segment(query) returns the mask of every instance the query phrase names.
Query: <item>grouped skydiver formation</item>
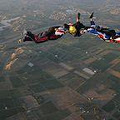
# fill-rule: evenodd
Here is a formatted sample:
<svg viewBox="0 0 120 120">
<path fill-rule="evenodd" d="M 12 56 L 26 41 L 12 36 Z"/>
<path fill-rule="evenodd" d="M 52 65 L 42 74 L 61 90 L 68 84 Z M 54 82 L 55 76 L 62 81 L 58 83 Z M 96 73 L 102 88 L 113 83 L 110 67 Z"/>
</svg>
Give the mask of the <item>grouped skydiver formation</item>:
<svg viewBox="0 0 120 120">
<path fill-rule="evenodd" d="M 33 41 L 36 43 L 40 43 L 45 42 L 51 40 L 56 40 L 60 38 L 65 34 L 68 33 L 74 36 L 75 37 L 79 37 L 84 34 L 87 33 L 89 33 L 97 36 L 101 39 L 107 42 L 114 43 L 120 43 L 120 32 L 115 32 L 115 30 L 114 30 L 96 25 L 94 19 L 94 12 L 90 15 L 89 19 L 90 17 L 90 26 L 86 26 L 81 23 L 80 20 L 80 13 L 78 13 L 76 19 L 76 23 L 72 24 L 73 23 L 66 24 L 65 22 L 65 24 L 61 26 L 57 26 L 51 27 L 46 31 L 42 32 L 38 34 L 34 34 L 30 31 L 26 31 L 24 32 L 24 36 L 22 40 L 18 41 L 20 42 Z"/>
</svg>

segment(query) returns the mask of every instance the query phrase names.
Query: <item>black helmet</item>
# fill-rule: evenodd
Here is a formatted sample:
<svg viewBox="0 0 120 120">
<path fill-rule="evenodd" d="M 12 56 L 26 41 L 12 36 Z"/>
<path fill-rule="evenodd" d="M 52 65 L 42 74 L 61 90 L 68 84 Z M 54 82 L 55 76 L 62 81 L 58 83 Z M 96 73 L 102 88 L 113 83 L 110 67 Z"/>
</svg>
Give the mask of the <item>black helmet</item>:
<svg viewBox="0 0 120 120">
<path fill-rule="evenodd" d="M 64 28 L 68 30 L 69 29 L 69 25 L 65 23 L 64 26 Z"/>
<path fill-rule="evenodd" d="M 99 31 L 101 30 L 101 27 L 100 26 L 96 26 L 95 29 Z"/>
</svg>

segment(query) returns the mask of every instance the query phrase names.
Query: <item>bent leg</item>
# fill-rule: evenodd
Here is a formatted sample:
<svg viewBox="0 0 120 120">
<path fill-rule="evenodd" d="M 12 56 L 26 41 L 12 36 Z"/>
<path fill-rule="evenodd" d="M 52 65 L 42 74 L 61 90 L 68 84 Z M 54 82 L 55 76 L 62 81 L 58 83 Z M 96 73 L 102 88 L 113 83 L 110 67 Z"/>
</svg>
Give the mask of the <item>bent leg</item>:
<svg viewBox="0 0 120 120">
<path fill-rule="evenodd" d="M 50 36 L 49 39 L 50 40 L 56 40 L 62 37 L 64 35 L 56 35 L 54 34 Z"/>
<path fill-rule="evenodd" d="M 93 19 L 90 19 L 90 23 L 91 27 L 95 28 L 96 27 L 95 22 Z"/>
<path fill-rule="evenodd" d="M 34 41 L 35 38 L 33 33 L 29 31 L 28 30 L 23 40 L 23 42 L 28 41 Z"/>
<path fill-rule="evenodd" d="M 93 19 L 94 12 L 92 12 L 92 13 L 89 18 L 90 18 L 90 23 L 91 27 L 95 28 L 96 25 L 95 24 L 94 17 Z"/>
</svg>

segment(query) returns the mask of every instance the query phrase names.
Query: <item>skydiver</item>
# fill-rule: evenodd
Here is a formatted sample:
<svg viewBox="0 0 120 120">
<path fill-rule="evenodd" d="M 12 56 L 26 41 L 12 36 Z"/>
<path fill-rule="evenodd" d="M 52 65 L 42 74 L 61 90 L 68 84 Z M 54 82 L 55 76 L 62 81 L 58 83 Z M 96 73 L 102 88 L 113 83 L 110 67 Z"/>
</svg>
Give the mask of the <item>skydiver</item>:
<svg viewBox="0 0 120 120">
<path fill-rule="evenodd" d="M 68 28 L 68 32 L 73 35 L 75 36 L 73 37 L 80 37 L 83 33 L 80 31 L 86 27 L 80 22 L 80 13 L 78 13 L 76 19 L 76 23 L 72 24 L 73 23 L 65 24 L 64 25 L 67 30 Z"/>
<path fill-rule="evenodd" d="M 19 43 L 29 41 L 34 41 L 36 43 L 40 43 L 45 42 L 49 40 L 55 40 L 62 37 L 66 32 L 66 28 L 65 30 L 63 26 L 54 26 L 56 27 L 51 27 L 46 31 L 42 32 L 39 34 L 34 34 L 30 31 L 25 31 L 24 34 L 24 38 L 23 39 L 18 41 Z"/>
<path fill-rule="evenodd" d="M 85 29 L 87 27 L 81 23 L 80 20 L 80 14 L 79 12 L 76 18 L 76 23 L 74 25 L 76 29 L 77 30 L 75 36 L 74 34 L 75 38 L 77 35 L 78 37 L 82 35 L 81 30 L 81 29 Z"/>
<path fill-rule="evenodd" d="M 94 12 L 90 15 L 89 19 L 90 17 L 90 21 L 91 27 L 88 28 L 87 31 L 89 33 L 96 35 L 101 39 L 107 42 L 111 42 L 111 43 L 115 42 L 116 43 L 120 43 L 120 32 L 115 32 L 115 30 L 110 30 L 112 29 L 102 27 L 95 24 L 94 19 L 94 15 L 93 17 L 94 13 Z"/>
</svg>

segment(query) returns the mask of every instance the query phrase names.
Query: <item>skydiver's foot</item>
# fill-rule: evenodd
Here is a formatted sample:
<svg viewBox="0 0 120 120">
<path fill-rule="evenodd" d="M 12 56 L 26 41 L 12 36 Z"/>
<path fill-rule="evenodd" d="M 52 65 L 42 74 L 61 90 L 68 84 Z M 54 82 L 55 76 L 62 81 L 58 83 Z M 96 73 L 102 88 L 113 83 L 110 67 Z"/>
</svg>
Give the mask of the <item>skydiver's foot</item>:
<svg viewBox="0 0 120 120">
<path fill-rule="evenodd" d="M 92 19 L 94 14 L 94 13 L 93 11 L 89 18 Z"/>
</svg>

